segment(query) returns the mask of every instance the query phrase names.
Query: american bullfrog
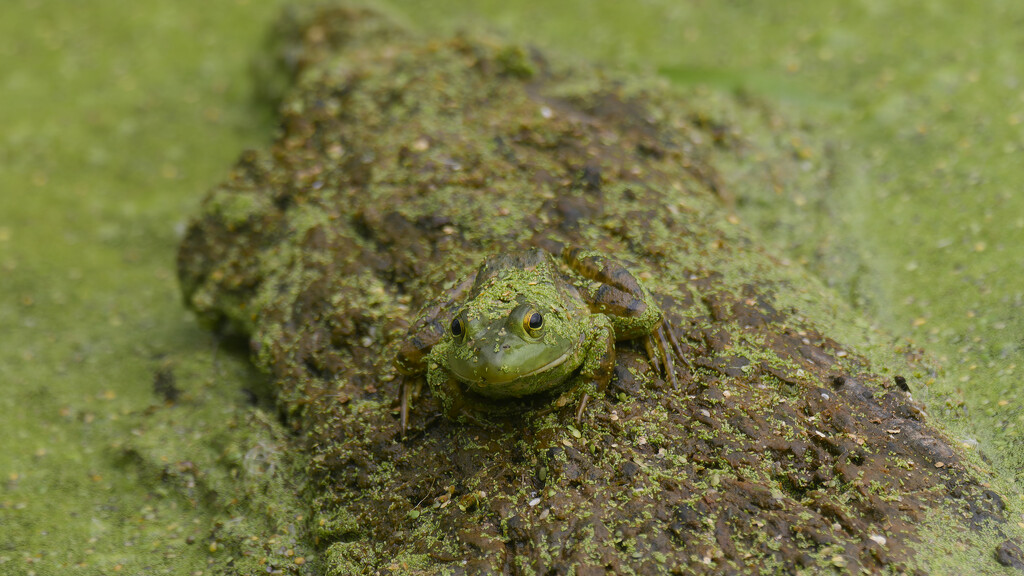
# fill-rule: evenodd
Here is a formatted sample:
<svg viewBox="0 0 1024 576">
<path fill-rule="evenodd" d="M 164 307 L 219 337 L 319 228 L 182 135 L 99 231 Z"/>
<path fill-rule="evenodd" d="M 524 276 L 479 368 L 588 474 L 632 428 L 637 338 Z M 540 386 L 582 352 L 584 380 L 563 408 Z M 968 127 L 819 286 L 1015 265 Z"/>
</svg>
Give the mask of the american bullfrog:
<svg viewBox="0 0 1024 576">
<path fill-rule="evenodd" d="M 589 398 L 605 389 L 613 372 L 616 341 L 643 338 L 653 364 L 660 369 L 658 354 L 665 360 L 666 372 L 674 381 L 671 359 L 665 352 L 672 333 L 663 329 L 663 314 L 647 289 L 622 264 L 597 252 L 568 246 L 560 253 L 567 272 L 552 254 L 540 249 L 489 257 L 473 275 L 424 306 L 395 359 L 395 367 L 402 376 L 401 397 L 401 426 L 406 431 L 410 395 L 422 374 L 435 395 L 441 400 L 446 417 L 457 420 L 473 419 L 472 414 L 500 409 L 511 400 L 545 393 L 557 398 L 554 405 L 561 407 L 578 398 L 576 420 L 580 420 Z"/>
</svg>

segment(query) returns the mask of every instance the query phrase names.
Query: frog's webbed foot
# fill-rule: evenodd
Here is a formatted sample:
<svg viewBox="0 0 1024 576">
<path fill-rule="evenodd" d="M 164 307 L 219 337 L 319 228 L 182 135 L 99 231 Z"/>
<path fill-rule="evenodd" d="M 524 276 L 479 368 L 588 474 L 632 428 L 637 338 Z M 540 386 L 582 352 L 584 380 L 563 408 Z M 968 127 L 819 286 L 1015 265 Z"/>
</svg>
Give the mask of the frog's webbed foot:
<svg viewBox="0 0 1024 576">
<path fill-rule="evenodd" d="M 668 378 L 674 389 L 678 389 L 678 381 L 676 377 L 676 368 L 673 355 L 691 370 L 692 365 L 684 354 L 672 326 L 667 319 L 663 319 L 657 328 L 644 338 L 644 345 L 649 359 L 656 372 Z"/>
</svg>

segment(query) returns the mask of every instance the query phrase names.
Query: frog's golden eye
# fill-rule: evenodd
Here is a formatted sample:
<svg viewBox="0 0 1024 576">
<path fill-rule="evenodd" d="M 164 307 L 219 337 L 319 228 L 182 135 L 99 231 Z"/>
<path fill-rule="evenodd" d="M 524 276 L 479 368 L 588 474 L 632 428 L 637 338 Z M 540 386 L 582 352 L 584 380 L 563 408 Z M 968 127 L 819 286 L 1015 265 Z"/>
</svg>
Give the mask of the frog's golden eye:
<svg viewBox="0 0 1024 576">
<path fill-rule="evenodd" d="M 451 334 L 456 337 L 460 337 L 464 334 L 464 330 L 463 325 L 460 319 L 457 317 L 452 320 L 450 327 Z"/>
<path fill-rule="evenodd" d="M 531 309 L 523 318 L 523 326 L 526 332 L 531 336 L 535 337 L 539 336 L 541 330 L 544 322 L 542 314 Z"/>
</svg>

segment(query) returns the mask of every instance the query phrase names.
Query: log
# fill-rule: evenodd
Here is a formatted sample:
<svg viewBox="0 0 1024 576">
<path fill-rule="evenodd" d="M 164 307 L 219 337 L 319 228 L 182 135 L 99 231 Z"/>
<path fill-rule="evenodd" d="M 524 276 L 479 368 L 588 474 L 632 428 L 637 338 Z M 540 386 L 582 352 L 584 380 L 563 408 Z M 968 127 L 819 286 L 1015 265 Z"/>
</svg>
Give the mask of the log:
<svg viewBox="0 0 1024 576">
<path fill-rule="evenodd" d="M 912 398 L 914 361 L 884 365 L 855 327 L 857 316 L 809 274 L 772 254 L 732 216 L 737 167 L 753 166 L 751 185 L 783 186 L 808 158 L 785 150 L 786 137 L 750 139 L 733 116 L 759 104 L 726 95 L 672 88 L 656 80 L 618 75 L 589 65 L 556 63 L 535 49 L 474 36 L 425 40 L 367 9 L 324 7 L 293 14 L 279 36 L 280 74 L 291 83 L 280 104 L 280 134 L 267 149 L 244 152 L 227 180 L 208 193 L 181 246 L 178 265 L 185 303 L 213 326 L 229 325 L 249 338 L 254 363 L 271 375 L 281 418 L 294 433 L 291 447 L 303 458 L 312 526 L 304 536 L 319 552 L 322 573 L 437 574 L 687 574 L 772 573 L 831 568 L 850 573 L 913 570 L 928 551 L 921 532 L 924 520 L 941 517 L 953 531 L 981 534 L 1007 524 L 1002 500 Z M 655 296 L 674 341 L 672 379 L 654 367 L 638 341 L 617 342 L 614 378 L 576 424 L 573 409 L 536 406 L 480 426 L 450 421 L 426 387 L 412 405 L 408 436 L 400 432 L 395 354 L 421 307 L 472 273 L 488 255 L 530 248 L 555 249 L 564 245 L 583 246 L 622 261 Z M 990 563 L 1021 549 L 1009 540 L 979 556 Z"/>
</svg>

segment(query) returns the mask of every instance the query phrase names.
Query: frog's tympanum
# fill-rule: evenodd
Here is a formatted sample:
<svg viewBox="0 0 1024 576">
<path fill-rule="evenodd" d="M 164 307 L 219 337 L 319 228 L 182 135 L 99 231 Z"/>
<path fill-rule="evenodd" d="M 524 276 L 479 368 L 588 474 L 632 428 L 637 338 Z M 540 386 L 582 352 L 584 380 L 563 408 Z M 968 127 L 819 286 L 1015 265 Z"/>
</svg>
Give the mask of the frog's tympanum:
<svg viewBox="0 0 1024 576">
<path fill-rule="evenodd" d="M 567 247 L 561 257 L 570 270 L 564 271 L 557 258 L 540 249 L 520 253 L 496 255 L 486 260 L 474 275 L 428 304 L 417 318 L 394 363 L 404 378 L 401 394 L 401 423 L 406 429 L 411 380 L 424 374 L 431 389 L 440 398 L 447 416 L 454 419 L 472 418 L 472 413 L 500 409 L 504 401 L 544 393 L 557 397 L 555 404 L 561 407 L 578 398 L 576 417 L 579 421 L 589 397 L 604 390 L 613 372 L 616 341 L 643 338 L 652 361 L 658 368 L 658 352 L 665 359 L 668 375 L 672 377 L 671 360 L 667 355 L 662 313 L 646 288 L 621 264 L 596 252 Z"/>
</svg>

